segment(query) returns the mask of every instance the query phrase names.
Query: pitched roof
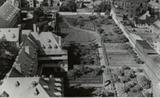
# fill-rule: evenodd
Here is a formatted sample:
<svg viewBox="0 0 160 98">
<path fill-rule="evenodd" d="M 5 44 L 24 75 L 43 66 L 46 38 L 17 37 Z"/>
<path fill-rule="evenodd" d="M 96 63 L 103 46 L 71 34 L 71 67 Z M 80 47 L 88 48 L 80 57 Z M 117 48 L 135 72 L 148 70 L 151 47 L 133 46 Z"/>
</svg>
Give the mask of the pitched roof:
<svg viewBox="0 0 160 98">
<path fill-rule="evenodd" d="M 38 65 L 37 56 L 37 50 L 34 43 L 30 40 L 31 39 L 26 38 L 22 45 L 22 47 L 19 52 L 17 57 L 16 58 L 16 59 L 13 65 L 13 69 L 14 67 L 17 71 L 25 76 L 34 76 L 36 73 Z"/>
<path fill-rule="evenodd" d="M 8 41 L 14 42 L 19 41 L 19 35 L 20 33 L 19 28 L 0 28 L 0 39 L 3 38 L 4 38 Z"/>
<path fill-rule="evenodd" d="M 5 78 L 3 81 L 2 85 L 0 85 L 0 96 L 4 91 L 10 96 L 8 97 L 15 98 L 44 98 L 55 97 L 59 97 L 63 96 L 63 87 L 62 83 L 63 81 L 61 79 L 57 78 L 48 78 L 32 77 L 8 77 L 10 78 Z"/>
<path fill-rule="evenodd" d="M 14 78 L 6 78 L 3 80 L 3 84 L 0 87 L 0 94 L 5 91 L 9 96 L 9 97 L 14 98 L 32 98 L 36 97 L 41 98 L 49 98 L 48 94 L 45 91 L 39 83 L 37 82 L 39 82 L 39 78 L 37 77 L 29 77 L 31 78 L 22 77 L 16 78 L 18 77 Z M 38 83 L 36 86 L 33 86 L 33 83 Z M 39 91 L 39 94 L 37 94 L 37 91 Z"/>
<path fill-rule="evenodd" d="M 0 8 L 0 17 L 5 20 L 7 21 L 11 21 L 17 14 L 20 10 L 19 8 L 15 7 L 8 1 L 6 1 Z"/>
</svg>

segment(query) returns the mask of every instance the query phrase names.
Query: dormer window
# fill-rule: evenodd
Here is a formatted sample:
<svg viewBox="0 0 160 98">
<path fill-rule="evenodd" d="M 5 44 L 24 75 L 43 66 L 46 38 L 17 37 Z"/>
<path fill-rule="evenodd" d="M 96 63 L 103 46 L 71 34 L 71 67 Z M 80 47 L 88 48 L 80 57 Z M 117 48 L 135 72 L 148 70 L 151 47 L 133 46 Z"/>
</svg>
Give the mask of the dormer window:
<svg viewBox="0 0 160 98">
<path fill-rule="evenodd" d="M 48 48 L 51 49 L 52 49 L 52 46 L 50 44 Z"/>
<path fill-rule="evenodd" d="M 36 88 L 34 93 L 35 95 L 39 95 L 39 93 L 40 93 L 38 89 Z"/>
<path fill-rule="evenodd" d="M 33 87 L 35 87 L 39 84 L 35 81 L 33 81 L 32 84 Z"/>
<path fill-rule="evenodd" d="M 51 39 L 48 39 L 48 43 L 52 42 L 51 41 Z"/>
<path fill-rule="evenodd" d="M 56 45 L 53 47 L 56 49 L 59 47 Z"/>
<path fill-rule="evenodd" d="M 18 81 L 17 80 L 15 86 L 18 87 L 20 86 L 20 82 Z"/>
</svg>

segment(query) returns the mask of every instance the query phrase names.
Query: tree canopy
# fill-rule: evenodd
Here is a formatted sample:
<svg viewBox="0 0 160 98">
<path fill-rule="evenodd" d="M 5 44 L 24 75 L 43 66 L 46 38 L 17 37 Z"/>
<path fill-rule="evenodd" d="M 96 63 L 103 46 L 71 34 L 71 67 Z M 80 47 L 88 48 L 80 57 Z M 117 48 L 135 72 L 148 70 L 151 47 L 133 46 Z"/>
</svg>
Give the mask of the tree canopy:
<svg viewBox="0 0 160 98">
<path fill-rule="evenodd" d="M 73 0 L 65 0 L 61 6 L 60 8 L 60 12 L 61 11 L 69 12 L 68 11 L 76 12 L 77 7 L 75 1 Z"/>
</svg>

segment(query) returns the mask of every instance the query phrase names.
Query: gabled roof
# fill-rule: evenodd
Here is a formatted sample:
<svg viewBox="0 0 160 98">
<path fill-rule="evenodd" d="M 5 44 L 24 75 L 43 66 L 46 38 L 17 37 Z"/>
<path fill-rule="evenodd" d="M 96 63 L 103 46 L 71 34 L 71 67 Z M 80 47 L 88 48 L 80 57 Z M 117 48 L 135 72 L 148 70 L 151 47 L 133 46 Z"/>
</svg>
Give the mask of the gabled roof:
<svg viewBox="0 0 160 98">
<path fill-rule="evenodd" d="M 7 21 L 11 21 L 18 13 L 20 10 L 19 8 L 15 7 L 8 1 L 6 1 L 0 8 L 0 18 L 1 18 Z"/>
<path fill-rule="evenodd" d="M 49 96 L 42 87 L 38 82 L 39 82 L 39 77 L 28 77 L 30 78 L 22 77 L 17 77 L 15 78 L 6 78 L 3 80 L 3 84 L 0 87 L 0 94 L 1 94 L 5 91 L 9 96 L 11 98 L 49 98 Z M 35 87 L 34 84 L 34 83 L 38 83 Z"/>
<path fill-rule="evenodd" d="M 14 42 L 19 41 L 19 35 L 20 33 L 19 28 L 0 28 L 0 39 L 3 38 L 4 38 L 8 41 Z"/>
<path fill-rule="evenodd" d="M 63 87 L 61 79 L 57 78 L 50 78 L 34 77 L 8 77 L 10 78 L 6 78 L 2 81 L 4 82 L 0 85 L 0 95 L 3 94 L 4 90 L 7 93 L 10 98 L 43 98 L 58 97 L 62 97 L 63 95 Z"/>
<path fill-rule="evenodd" d="M 15 61 L 12 67 L 14 68 L 20 73 L 25 76 L 32 76 L 36 75 L 37 67 L 38 67 L 37 54 L 37 50 L 35 46 L 35 43 L 30 40 L 31 39 L 26 38 L 24 42 L 23 41 L 22 46 L 18 54 L 18 56 L 17 56 Z"/>
</svg>

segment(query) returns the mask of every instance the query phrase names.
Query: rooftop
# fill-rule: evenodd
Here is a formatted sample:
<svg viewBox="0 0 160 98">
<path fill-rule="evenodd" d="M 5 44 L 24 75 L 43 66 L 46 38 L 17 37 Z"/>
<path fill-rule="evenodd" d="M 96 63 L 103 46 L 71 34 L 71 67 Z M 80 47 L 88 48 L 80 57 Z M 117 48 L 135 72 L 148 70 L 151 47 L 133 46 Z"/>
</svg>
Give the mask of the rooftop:
<svg viewBox="0 0 160 98">
<path fill-rule="evenodd" d="M 25 37 L 23 38 L 24 40 L 21 45 L 21 48 L 19 52 L 17 57 L 16 58 L 14 63 L 12 67 L 17 71 L 24 76 L 34 76 L 36 72 L 38 64 L 37 66 L 37 61 L 38 63 L 37 59 L 38 61 L 37 56 L 37 48 L 35 43 L 28 37 Z M 12 74 L 12 71 L 14 71 L 14 70 L 11 70 L 11 72 L 10 71 L 9 76 Z M 13 73 L 14 74 L 14 72 Z"/>
<path fill-rule="evenodd" d="M 63 52 L 63 49 L 61 47 L 61 38 L 57 36 L 54 34 L 51 33 L 53 32 L 41 32 L 39 35 L 39 40 L 41 44 L 41 46 L 45 52 L 45 54 L 49 55 L 52 54 L 66 54 L 64 50 Z"/>
<path fill-rule="evenodd" d="M 2 85 L 0 85 L 0 92 L 1 96 L 6 97 L 2 95 L 4 95 L 4 91 L 9 97 L 14 98 L 43 98 L 56 97 L 63 96 L 61 92 L 62 92 L 62 84 L 59 82 L 62 82 L 61 79 L 53 78 L 48 78 L 32 77 L 18 77 L 14 78 L 5 78 L 3 81 Z"/>
<path fill-rule="evenodd" d="M 19 28 L 0 28 L 0 39 L 4 38 L 8 41 L 14 42 L 19 41 L 19 35 L 20 33 Z"/>
<path fill-rule="evenodd" d="M 15 7 L 8 1 L 6 1 L 0 8 L 0 16 L 3 20 L 4 19 L 8 21 L 10 21 L 16 16 L 14 15 L 18 15 L 16 14 L 21 10 L 19 8 Z"/>
<path fill-rule="evenodd" d="M 149 5 L 154 6 L 152 7 L 159 8 L 160 10 L 160 4 L 159 3 L 155 3 L 157 2 L 151 0 L 149 3 Z"/>
</svg>

